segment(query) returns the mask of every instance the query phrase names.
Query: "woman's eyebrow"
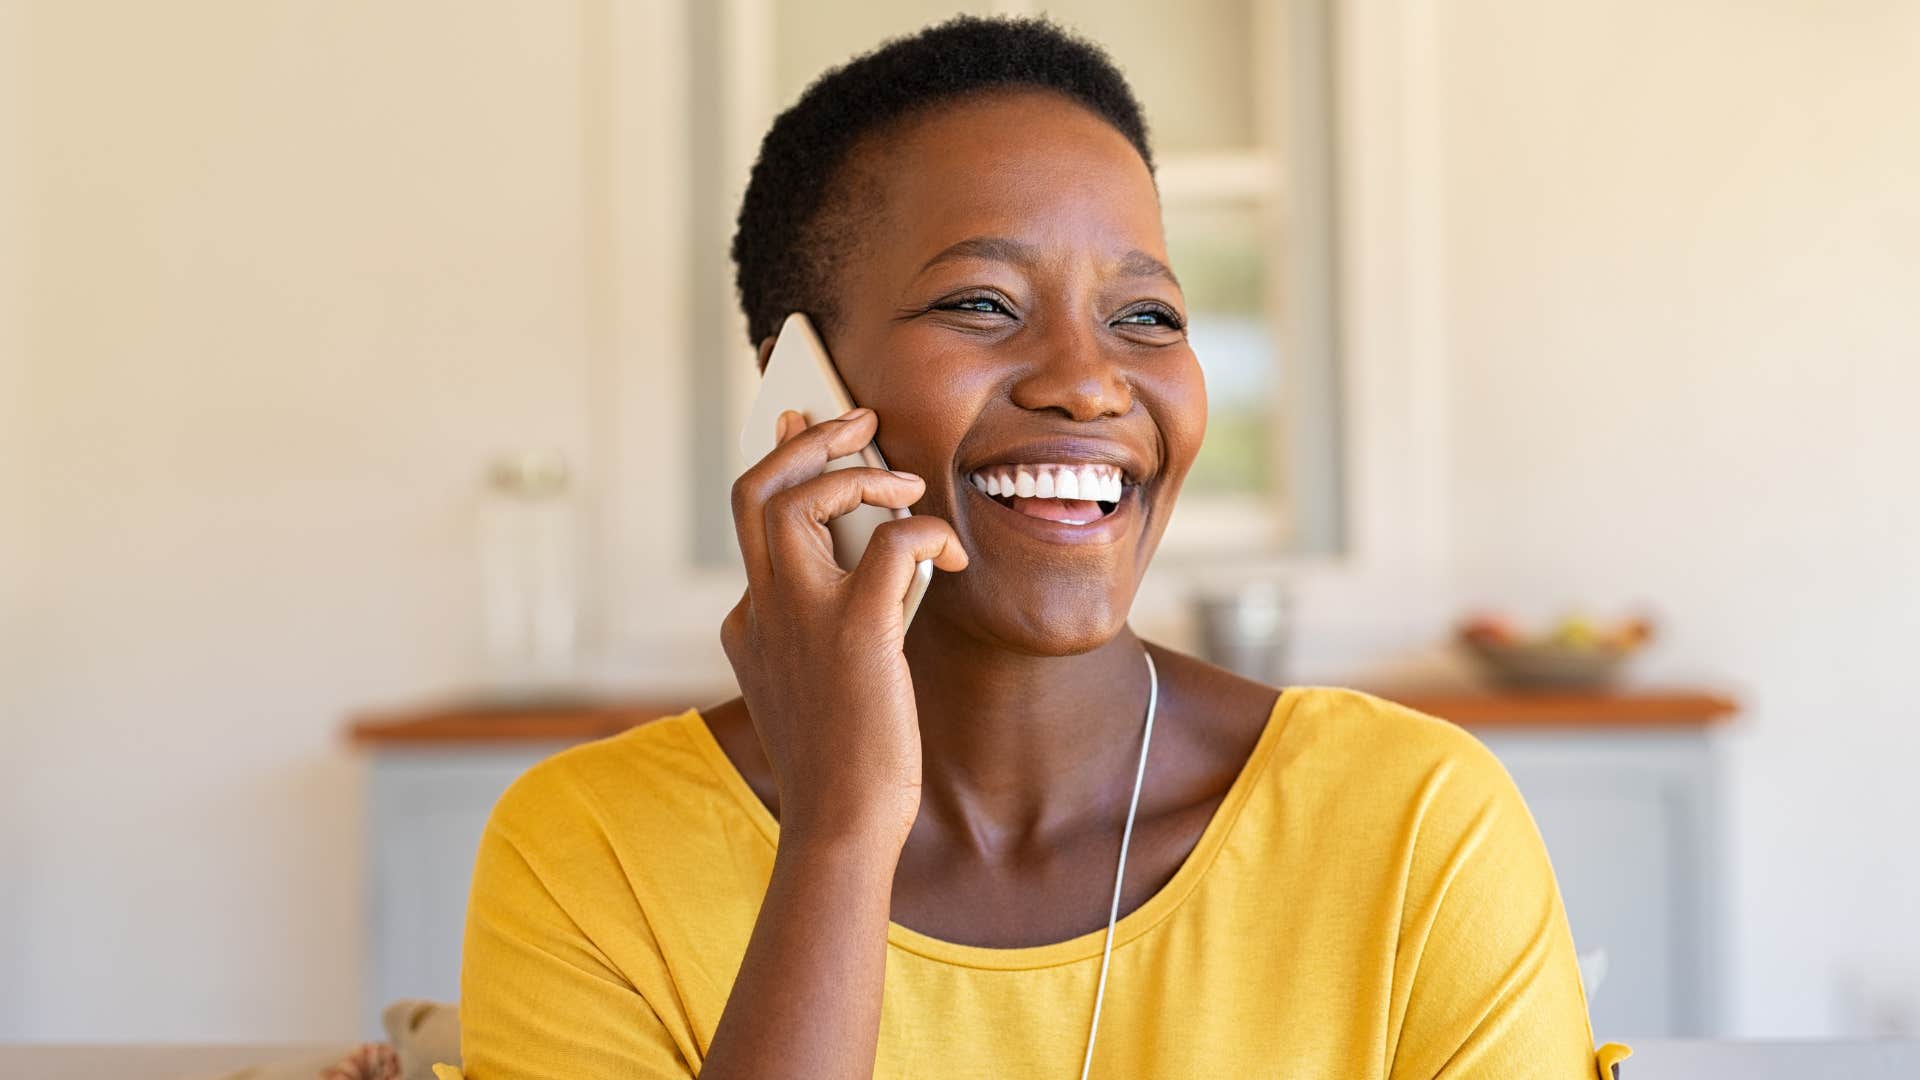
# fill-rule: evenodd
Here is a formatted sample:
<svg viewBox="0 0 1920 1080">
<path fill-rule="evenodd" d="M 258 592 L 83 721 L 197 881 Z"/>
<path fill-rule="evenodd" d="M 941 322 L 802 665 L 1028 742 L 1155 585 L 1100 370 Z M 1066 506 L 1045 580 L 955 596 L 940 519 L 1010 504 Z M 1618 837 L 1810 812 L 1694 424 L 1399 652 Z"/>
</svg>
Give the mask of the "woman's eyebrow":
<svg viewBox="0 0 1920 1080">
<path fill-rule="evenodd" d="M 920 267 L 915 276 L 945 262 L 973 258 L 1004 262 L 1025 266 L 1037 261 L 1037 251 L 1033 245 L 1007 237 L 979 236 L 961 240 L 940 251 Z"/>
<path fill-rule="evenodd" d="M 1159 277 L 1179 288 L 1179 282 L 1169 267 L 1152 255 L 1139 249 L 1135 249 L 1124 255 L 1119 268 L 1122 275 L 1130 277 Z"/>
<path fill-rule="evenodd" d="M 916 277 L 936 266 L 946 262 L 972 258 L 1003 262 L 1025 267 L 1038 261 L 1038 250 L 1034 245 L 1007 237 L 979 236 L 961 240 L 940 251 L 918 269 Z M 1179 288 L 1179 282 L 1170 269 L 1156 257 L 1140 249 L 1132 249 L 1123 256 L 1118 266 L 1119 273 L 1128 277 L 1159 277 Z"/>
</svg>

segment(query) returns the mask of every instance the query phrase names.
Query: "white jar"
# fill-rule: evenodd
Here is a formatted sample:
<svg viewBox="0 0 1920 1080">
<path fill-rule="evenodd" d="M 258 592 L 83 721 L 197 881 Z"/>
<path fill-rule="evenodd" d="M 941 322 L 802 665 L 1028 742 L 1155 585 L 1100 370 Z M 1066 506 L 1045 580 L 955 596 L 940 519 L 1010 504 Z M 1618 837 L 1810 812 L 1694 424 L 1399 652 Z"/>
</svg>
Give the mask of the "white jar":
<svg viewBox="0 0 1920 1080">
<path fill-rule="evenodd" d="M 566 462 L 559 454 L 524 453 L 500 457 L 489 465 L 481 503 L 479 527 L 485 681 L 492 690 L 514 697 L 562 690 L 576 675 L 578 624 L 576 567 L 577 513 Z"/>
</svg>

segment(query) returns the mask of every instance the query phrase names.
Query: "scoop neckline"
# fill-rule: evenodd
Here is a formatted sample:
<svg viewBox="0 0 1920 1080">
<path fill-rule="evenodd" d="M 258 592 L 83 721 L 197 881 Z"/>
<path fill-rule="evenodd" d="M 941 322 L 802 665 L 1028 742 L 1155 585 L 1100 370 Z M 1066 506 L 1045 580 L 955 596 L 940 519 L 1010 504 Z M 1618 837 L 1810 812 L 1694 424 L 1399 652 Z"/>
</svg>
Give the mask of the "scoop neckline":
<svg viewBox="0 0 1920 1080">
<path fill-rule="evenodd" d="M 1299 696 L 1298 686 L 1280 691 L 1251 752 L 1192 849 L 1167 883 L 1138 907 L 1122 916 L 1114 926 L 1114 949 L 1141 936 L 1170 915 L 1197 886 L 1223 846 L 1251 792 L 1260 779 Z M 889 946 L 938 962 L 965 967 L 996 970 L 1018 970 L 1059 966 L 1098 957 L 1105 947 L 1105 926 L 1065 940 L 1032 946 L 994 947 L 951 942 L 912 929 L 889 919 L 887 937 Z M 681 715 L 694 746 L 769 845 L 777 848 L 779 824 L 724 751 L 698 708 Z"/>
</svg>

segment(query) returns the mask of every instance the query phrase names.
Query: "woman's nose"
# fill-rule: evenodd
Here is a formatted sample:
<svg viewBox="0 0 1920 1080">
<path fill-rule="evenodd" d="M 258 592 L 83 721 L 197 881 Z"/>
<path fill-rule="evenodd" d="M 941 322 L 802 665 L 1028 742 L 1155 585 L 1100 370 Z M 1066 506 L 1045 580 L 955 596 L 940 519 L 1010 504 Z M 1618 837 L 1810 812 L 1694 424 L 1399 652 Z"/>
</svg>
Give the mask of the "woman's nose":
<svg viewBox="0 0 1920 1080">
<path fill-rule="evenodd" d="M 1118 359 L 1102 347 L 1094 333 L 1081 327 L 1054 333 L 1039 343 L 1032 365 L 1012 388 L 1012 401 L 1023 408 L 1036 411 L 1054 410 L 1078 421 L 1124 416 L 1132 408 L 1132 388 Z"/>
</svg>

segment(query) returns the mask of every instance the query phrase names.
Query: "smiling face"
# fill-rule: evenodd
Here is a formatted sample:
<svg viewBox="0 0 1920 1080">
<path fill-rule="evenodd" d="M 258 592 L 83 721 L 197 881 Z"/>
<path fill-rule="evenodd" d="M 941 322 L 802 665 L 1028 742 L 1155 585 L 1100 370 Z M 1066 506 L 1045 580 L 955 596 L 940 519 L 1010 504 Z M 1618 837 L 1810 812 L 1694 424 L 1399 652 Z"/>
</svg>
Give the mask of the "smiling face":
<svg viewBox="0 0 1920 1080">
<path fill-rule="evenodd" d="M 1168 270 L 1157 194 L 1147 167 L 1123 135 L 1065 97 L 1038 91 L 1000 91 L 947 101 L 889 127 L 866 143 L 851 162 L 858 240 L 833 281 L 836 317 L 822 333 L 854 399 L 880 417 L 879 444 L 890 465 L 925 477 L 927 492 L 912 511 L 949 519 L 972 560 L 967 570 L 937 576 L 918 614 L 1025 652 L 1059 656 L 1095 648 L 1119 631 L 1205 430 L 1206 404 L 1201 370 L 1185 338 L 1185 299 Z"/>
</svg>

